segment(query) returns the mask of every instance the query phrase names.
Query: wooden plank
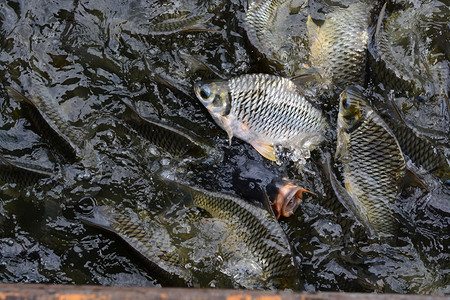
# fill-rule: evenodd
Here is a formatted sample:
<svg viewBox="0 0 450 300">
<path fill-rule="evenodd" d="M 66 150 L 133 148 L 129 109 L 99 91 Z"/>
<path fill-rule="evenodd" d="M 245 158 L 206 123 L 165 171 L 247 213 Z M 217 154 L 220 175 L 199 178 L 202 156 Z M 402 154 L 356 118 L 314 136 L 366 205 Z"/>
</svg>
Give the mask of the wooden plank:
<svg viewBox="0 0 450 300">
<path fill-rule="evenodd" d="M 99 300 L 147 299 L 170 300 L 174 299 L 179 300 L 288 300 L 292 299 L 305 300 L 329 300 L 333 299 L 340 300 L 385 300 L 389 299 L 398 300 L 439 299 L 449 299 L 448 297 L 442 296 L 437 296 L 377 294 L 335 293 L 315 293 L 317 294 L 283 291 L 262 291 L 240 290 L 212 289 L 168 288 L 126 287 L 90 286 L 33 284 L 0 284 L 0 300 Z"/>
</svg>

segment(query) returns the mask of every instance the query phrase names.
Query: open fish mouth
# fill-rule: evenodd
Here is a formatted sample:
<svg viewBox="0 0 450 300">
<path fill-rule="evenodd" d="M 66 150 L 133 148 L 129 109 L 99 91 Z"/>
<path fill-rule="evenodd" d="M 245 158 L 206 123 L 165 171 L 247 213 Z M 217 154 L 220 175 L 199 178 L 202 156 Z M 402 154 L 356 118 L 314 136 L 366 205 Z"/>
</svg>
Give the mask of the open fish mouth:
<svg viewBox="0 0 450 300">
<path fill-rule="evenodd" d="M 282 186 L 279 191 L 274 200 L 271 204 L 272 209 L 276 218 L 279 219 L 280 216 L 289 217 L 294 214 L 303 199 L 303 192 L 305 192 L 313 194 L 313 193 L 305 189 L 299 187 L 292 182 L 288 182 Z"/>
</svg>

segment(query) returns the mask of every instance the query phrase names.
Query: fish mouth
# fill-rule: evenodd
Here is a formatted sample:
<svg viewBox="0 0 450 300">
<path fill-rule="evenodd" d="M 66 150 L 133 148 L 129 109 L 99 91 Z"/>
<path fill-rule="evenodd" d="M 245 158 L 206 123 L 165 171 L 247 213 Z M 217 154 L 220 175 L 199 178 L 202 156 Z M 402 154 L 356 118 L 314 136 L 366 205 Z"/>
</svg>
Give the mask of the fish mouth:
<svg viewBox="0 0 450 300">
<path fill-rule="evenodd" d="M 194 88 L 194 92 L 197 98 L 202 102 L 200 94 L 201 82 L 195 82 L 193 88 Z"/>
<path fill-rule="evenodd" d="M 289 182 L 280 187 L 278 193 L 271 205 L 275 216 L 278 220 L 280 216 L 286 217 L 290 217 L 296 211 L 300 204 L 303 197 L 303 192 L 305 192 L 313 194 L 313 193 L 305 189 L 299 187 L 291 182 Z"/>
</svg>

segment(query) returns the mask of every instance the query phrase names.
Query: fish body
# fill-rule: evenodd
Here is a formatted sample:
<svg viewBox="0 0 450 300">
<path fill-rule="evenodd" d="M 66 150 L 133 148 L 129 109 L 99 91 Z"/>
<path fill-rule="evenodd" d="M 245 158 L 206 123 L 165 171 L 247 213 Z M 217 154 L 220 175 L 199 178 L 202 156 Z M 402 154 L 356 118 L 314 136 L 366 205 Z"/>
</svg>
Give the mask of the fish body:
<svg viewBox="0 0 450 300">
<path fill-rule="evenodd" d="M 246 28 L 249 41 L 261 52 L 269 56 L 274 55 L 278 56 L 283 60 L 287 58 L 287 53 L 281 49 L 281 46 L 276 43 L 276 36 L 274 36 L 272 29 L 279 7 L 289 1 L 285 0 L 272 0 L 270 1 L 249 1 L 246 17 Z"/>
<path fill-rule="evenodd" d="M 167 34 L 180 32 L 191 31 L 212 31 L 204 26 L 204 22 L 212 16 L 209 14 L 192 15 L 187 14 L 183 14 L 178 16 L 174 15 L 165 15 L 161 18 L 157 18 L 157 20 L 153 20 L 159 24 L 148 25 L 146 28 L 149 34 L 157 35 L 160 34 Z"/>
<path fill-rule="evenodd" d="M 0 179 L 1 183 L 14 183 L 21 187 L 31 185 L 43 178 L 47 178 L 52 176 L 52 173 L 39 167 L 40 166 L 34 166 L 16 163 L 11 162 L 4 157 L 0 156 Z"/>
<path fill-rule="evenodd" d="M 297 278 L 297 270 L 292 255 L 292 251 L 288 240 L 281 227 L 274 216 L 267 211 L 235 196 L 221 193 L 216 193 L 196 188 L 182 186 L 182 188 L 191 194 L 193 204 L 205 210 L 214 217 L 227 220 L 239 240 L 243 242 L 253 254 L 257 261 L 261 266 L 268 278 L 274 280 L 291 280 Z"/>
<path fill-rule="evenodd" d="M 331 153 L 322 153 L 322 157 L 320 164 L 326 176 L 326 179 L 329 184 L 324 185 L 324 192 L 320 202 L 332 212 L 342 229 L 343 236 L 356 238 L 358 240 L 363 240 L 376 235 L 373 227 L 367 218 L 363 218 L 359 217 L 360 213 L 358 208 L 346 189 L 342 185 L 339 181 L 331 166 Z M 359 221 L 363 227 L 354 227 L 355 220 Z M 348 213 L 350 212 L 350 219 Z"/>
<path fill-rule="evenodd" d="M 393 205 L 400 191 L 400 181 L 405 175 L 406 170 L 405 161 L 399 144 L 393 133 L 382 119 L 373 110 L 366 101 L 360 89 L 355 87 L 349 87 L 341 93 L 338 121 L 338 143 L 336 153 L 343 167 L 343 175 L 345 186 L 352 199 L 357 212 L 357 216 L 363 224 L 370 224 L 377 235 L 384 234 L 391 235 L 395 233 L 396 227 Z"/>
<path fill-rule="evenodd" d="M 84 155 L 84 151 L 86 143 L 81 133 L 68 124 L 68 121 L 66 117 L 62 115 L 57 103 L 53 102 L 51 97 L 46 98 L 45 100 L 39 97 L 32 97 L 32 99 L 26 97 L 11 87 L 7 87 L 7 89 L 9 96 L 17 101 L 26 103 L 30 109 L 29 110 L 30 117 L 37 127 L 42 129 L 43 133 L 45 134 L 55 141 L 56 146 L 60 148 L 68 158 L 74 160 L 81 159 Z"/>
<path fill-rule="evenodd" d="M 440 24 L 439 20 L 432 20 L 440 14 L 445 17 L 444 9 L 439 13 L 439 7 L 433 2 L 430 3 L 403 9 L 403 10 L 395 12 L 386 17 L 383 9 L 378 22 L 376 32 L 369 48 L 371 66 L 374 71 L 376 81 L 382 83 L 387 91 L 393 90 L 395 94 L 406 94 L 418 98 L 423 98 L 427 99 L 435 95 L 436 89 L 433 78 L 434 73 L 433 66 L 424 54 L 430 52 L 429 42 L 434 38 L 423 30 L 427 27 L 443 27 L 438 31 L 445 31 L 445 21 Z M 448 6 L 446 9 L 448 17 Z M 425 25 L 429 22 L 431 26 Z"/>
<path fill-rule="evenodd" d="M 327 123 L 321 111 L 317 109 L 301 95 L 292 81 L 286 78 L 265 74 L 251 74 L 235 77 L 227 81 L 205 82 L 199 82 L 195 84 L 194 89 L 197 96 L 210 113 L 218 125 L 226 131 L 230 139 L 235 136 L 249 143 L 262 155 L 268 159 L 275 161 L 276 159 L 274 146 L 280 146 L 295 149 L 311 150 L 321 142 L 327 127 Z"/>
<path fill-rule="evenodd" d="M 194 157 L 201 157 L 206 155 L 209 147 L 201 143 L 191 136 L 184 132 L 169 126 L 143 117 L 132 107 L 129 104 L 125 103 L 130 111 L 125 117 L 127 122 L 142 136 L 156 146 L 176 157 L 183 157 L 187 155 Z"/>
<path fill-rule="evenodd" d="M 93 209 L 90 217 L 81 216 L 81 219 L 88 224 L 115 234 L 123 240 L 143 258 L 149 265 L 150 269 L 169 281 L 171 285 L 186 285 L 191 283 L 191 275 L 188 270 L 184 268 L 183 257 L 179 255 L 176 248 L 172 245 L 167 230 L 153 222 L 147 226 L 136 216 L 130 214 L 125 211 L 119 211 L 107 206 L 98 206 Z"/>
<path fill-rule="evenodd" d="M 311 66 L 315 68 L 321 76 L 321 80 L 329 87 L 333 85 L 337 87 L 341 90 L 350 84 L 364 85 L 366 53 L 369 36 L 368 30 L 370 19 L 371 9 L 371 5 L 363 1 L 359 1 L 352 4 L 347 8 L 337 8 L 326 16 L 325 22 L 319 27 L 314 22 L 310 16 L 308 17 L 307 26 L 310 43 L 310 60 Z"/>
<path fill-rule="evenodd" d="M 450 179 L 450 168 L 443 154 L 427 139 L 419 135 L 409 127 L 400 121 L 396 122 L 392 120 L 386 120 L 395 135 L 403 153 L 405 155 L 419 168 L 423 168 L 425 171 L 430 172 L 446 180 Z"/>
<path fill-rule="evenodd" d="M 247 35 L 249 41 L 256 49 L 267 61 L 271 68 L 275 67 L 279 72 L 285 76 L 292 76 L 300 74 L 303 70 L 307 61 L 308 51 L 308 41 L 306 35 L 306 27 L 303 20 L 308 0 L 273 0 L 269 1 L 261 0 L 249 0 L 248 7 L 245 19 L 245 27 Z"/>
</svg>

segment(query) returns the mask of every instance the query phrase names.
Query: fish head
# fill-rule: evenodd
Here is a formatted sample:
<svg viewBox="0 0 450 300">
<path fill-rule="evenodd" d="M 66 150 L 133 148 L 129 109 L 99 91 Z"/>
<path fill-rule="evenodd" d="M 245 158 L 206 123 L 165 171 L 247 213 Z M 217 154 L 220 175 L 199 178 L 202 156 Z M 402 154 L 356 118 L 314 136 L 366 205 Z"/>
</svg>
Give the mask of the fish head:
<svg viewBox="0 0 450 300">
<path fill-rule="evenodd" d="M 351 132 L 358 127 L 362 120 L 363 115 L 362 113 L 362 109 L 365 105 L 364 96 L 362 90 L 359 86 L 349 86 L 340 94 L 339 105 L 339 111 L 337 123 L 337 146 L 335 156 L 336 159 L 345 160 L 349 158 L 346 155 Z"/>
<path fill-rule="evenodd" d="M 226 116 L 229 114 L 231 107 L 231 103 L 229 94 L 228 83 L 225 81 L 215 81 L 211 82 L 198 82 L 194 84 L 194 90 L 197 97 L 201 102 L 208 110 L 214 117 L 221 116 Z"/>
<path fill-rule="evenodd" d="M 340 130 L 344 130 L 348 132 L 353 130 L 362 120 L 362 109 L 365 103 L 362 92 L 360 88 L 351 86 L 352 87 L 348 87 L 341 93 L 340 98 L 338 121 L 338 127 Z"/>
<path fill-rule="evenodd" d="M 197 97 L 201 102 L 208 110 L 211 115 L 218 125 L 222 127 L 227 133 L 229 138 L 229 142 L 231 145 L 231 140 L 233 136 L 233 131 L 231 127 L 231 122 L 229 116 L 231 109 L 231 96 L 230 98 L 228 83 L 225 81 L 213 81 L 211 82 L 198 82 L 194 84 L 194 91 Z"/>
</svg>

